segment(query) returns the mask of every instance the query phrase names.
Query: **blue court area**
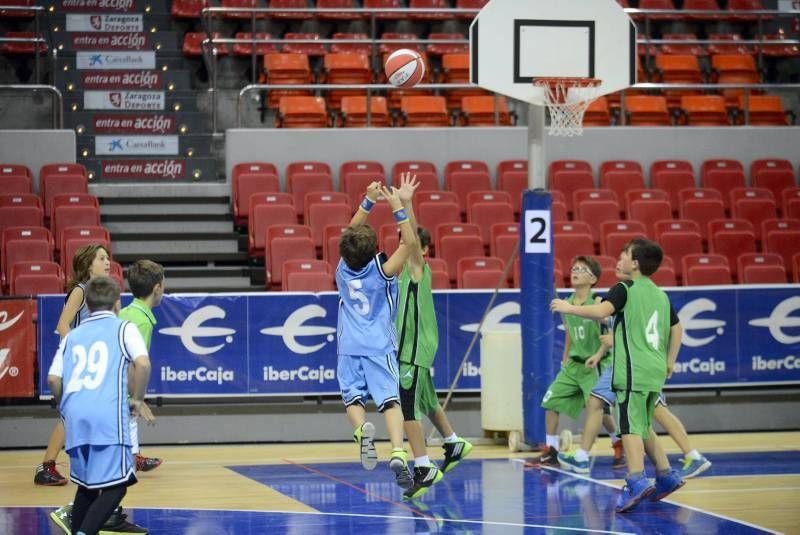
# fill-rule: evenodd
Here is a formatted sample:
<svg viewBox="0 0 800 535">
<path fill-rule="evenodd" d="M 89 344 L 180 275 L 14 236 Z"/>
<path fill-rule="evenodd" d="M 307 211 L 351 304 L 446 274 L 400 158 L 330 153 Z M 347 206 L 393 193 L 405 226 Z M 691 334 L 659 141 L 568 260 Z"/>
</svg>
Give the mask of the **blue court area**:
<svg viewBox="0 0 800 535">
<path fill-rule="evenodd" d="M 299 534 L 358 533 L 402 534 L 413 533 L 531 533 L 562 534 L 576 533 L 741 534 L 772 533 L 767 530 L 668 502 L 644 503 L 628 514 L 616 514 L 613 510 L 618 491 L 602 478 L 619 478 L 621 474 L 610 471 L 611 457 L 599 457 L 590 479 L 540 467 L 522 460 L 466 460 L 419 500 L 405 503 L 385 463 L 381 463 L 375 471 L 364 471 L 358 463 L 299 464 L 287 459 L 282 465 L 228 466 L 230 470 L 273 489 L 316 510 L 312 512 L 270 511 L 267 503 L 263 511 L 136 509 L 126 511 L 135 522 L 148 527 L 152 534 L 199 535 L 221 534 L 242 535 L 285 533 Z M 775 453 L 713 454 L 713 475 L 800 474 L 800 452 Z M 62 533 L 48 518 L 49 508 L 0 508 L 0 532 L 11 535 L 37 535 Z"/>
</svg>

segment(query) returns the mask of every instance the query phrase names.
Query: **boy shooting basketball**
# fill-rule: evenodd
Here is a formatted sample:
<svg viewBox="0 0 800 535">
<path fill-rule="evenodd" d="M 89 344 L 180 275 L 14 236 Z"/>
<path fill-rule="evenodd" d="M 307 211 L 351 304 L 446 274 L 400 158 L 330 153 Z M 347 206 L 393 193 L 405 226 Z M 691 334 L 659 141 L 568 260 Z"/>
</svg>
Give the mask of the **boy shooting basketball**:
<svg viewBox="0 0 800 535">
<path fill-rule="evenodd" d="M 406 173 L 401 176 L 400 188 L 386 188 L 375 181 L 368 186 L 365 198 L 342 235 L 340 243 L 341 259 L 336 271 L 336 280 L 340 298 L 338 320 L 337 375 L 348 418 L 354 429 L 354 439 L 359 443 L 362 466 L 373 470 L 378 461 L 373 442 L 375 426 L 366 420 L 365 403 L 371 397 L 385 417 L 392 449 L 389 466 L 395 474 L 398 485 L 407 490 L 414 483 L 407 467 L 407 454 L 403 447 L 403 417 L 399 402 L 399 381 L 397 369 L 397 339 L 394 321 L 397 304 L 397 275 L 401 270 L 412 248 L 416 246 L 416 235 L 410 220 L 414 216 L 404 211 L 401 197 L 411 200 L 418 183 Z M 365 222 L 380 193 L 390 205 L 404 242 L 389 258 L 378 252 L 376 232 Z"/>
<path fill-rule="evenodd" d="M 672 373 L 680 346 L 682 329 L 677 316 L 665 293 L 650 280 L 649 276 L 657 270 L 663 257 L 663 252 L 656 242 L 644 239 L 635 239 L 628 244 L 620 255 L 620 267 L 631 279 L 616 284 L 602 303 L 586 306 L 576 306 L 564 300 L 555 299 L 551 303 L 551 311 L 599 320 L 615 313 L 612 386 L 620 409 L 620 427 L 629 470 L 624 489 L 617 502 L 616 510 L 621 513 L 634 507 L 644 498 L 652 495 L 654 501 L 662 499 L 682 486 L 684 482 L 675 470 L 671 469 L 665 453 L 652 430 L 651 422 L 656 402 L 666 380 Z M 655 486 L 644 476 L 644 459 L 645 447 L 656 464 L 657 474 Z"/>
</svg>

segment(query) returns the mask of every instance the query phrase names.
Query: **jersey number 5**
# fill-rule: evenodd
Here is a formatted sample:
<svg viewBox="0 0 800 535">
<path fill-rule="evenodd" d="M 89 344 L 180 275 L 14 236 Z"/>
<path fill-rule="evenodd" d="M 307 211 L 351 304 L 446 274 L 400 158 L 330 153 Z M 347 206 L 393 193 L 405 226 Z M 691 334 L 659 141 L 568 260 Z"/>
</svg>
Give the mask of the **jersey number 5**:
<svg viewBox="0 0 800 535">
<path fill-rule="evenodd" d="M 359 302 L 352 305 L 358 314 L 365 316 L 369 314 L 370 310 L 370 304 L 365 294 L 361 291 L 362 285 L 362 281 L 359 279 L 348 281 L 348 290 L 350 298 Z"/>
<path fill-rule="evenodd" d="M 97 341 L 91 345 L 87 354 L 86 348 L 81 345 L 75 345 L 72 349 L 72 359 L 74 366 L 70 379 L 65 390 L 66 393 L 72 393 L 77 392 L 84 388 L 88 390 L 94 390 L 102 383 L 107 371 L 109 354 L 107 345 L 101 341 Z"/>
</svg>

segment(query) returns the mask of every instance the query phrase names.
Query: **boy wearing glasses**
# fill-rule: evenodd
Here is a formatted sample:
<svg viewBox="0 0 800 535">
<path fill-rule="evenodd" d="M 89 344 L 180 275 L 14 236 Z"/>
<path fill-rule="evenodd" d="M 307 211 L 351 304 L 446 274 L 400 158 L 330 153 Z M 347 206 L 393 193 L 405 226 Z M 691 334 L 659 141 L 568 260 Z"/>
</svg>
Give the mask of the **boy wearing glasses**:
<svg viewBox="0 0 800 535">
<path fill-rule="evenodd" d="M 558 467 L 558 430 L 559 415 L 563 413 L 574 419 L 578 419 L 589 399 L 591 392 L 597 381 L 601 370 L 605 368 L 604 363 L 595 368 L 585 366 L 588 359 L 601 359 L 606 355 L 608 347 L 600 343 L 600 323 L 594 320 L 586 319 L 571 315 L 565 315 L 563 319 L 566 332 L 561 369 L 543 397 L 541 405 L 546 411 L 546 450 L 540 458 L 540 465 Z M 575 291 L 566 299 L 571 305 L 580 306 L 593 305 L 601 299 L 592 292 L 592 288 L 598 281 L 602 271 L 596 260 L 588 256 L 577 256 L 574 261 L 571 270 L 571 285 Z"/>
</svg>

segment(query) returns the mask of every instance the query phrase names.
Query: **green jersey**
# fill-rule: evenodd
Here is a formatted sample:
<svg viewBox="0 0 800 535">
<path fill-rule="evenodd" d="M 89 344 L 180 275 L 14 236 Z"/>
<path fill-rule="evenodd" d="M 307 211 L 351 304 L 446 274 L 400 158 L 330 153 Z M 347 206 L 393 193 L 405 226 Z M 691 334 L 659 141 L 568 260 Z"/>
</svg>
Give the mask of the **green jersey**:
<svg viewBox="0 0 800 535">
<path fill-rule="evenodd" d="M 432 293 L 432 277 L 430 269 L 426 262 L 423 268 L 423 275 L 420 281 L 414 282 L 406 265 L 398 278 L 399 296 L 398 312 L 396 316 L 396 326 L 399 339 L 398 348 L 398 357 L 400 362 L 412 364 L 426 368 L 431 368 L 438 348 L 438 327 Z"/>
<path fill-rule="evenodd" d="M 146 346 L 149 350 L 151 343 L 153 328 L 157 323 L 151 309 L 141 299 L 135 298 L 130 304 L 121 310 L 118 315 L 120 319 L 129 321 L 136 325 L 145 342 Z"/>
<path fill-rule="evenodd" d="M 678 319 L 665 292 L 659 288 L 646 276 L 618 283 L 610 291 L 607 299 L 615 308 L 613 367 L 612 385 L 614 390 L 623 391 L 661 392 L 666 379 L 667 367 L 667 351 L 671 326 L 677 323 Z"/>
<path fill-rule="evenodd" d="M 570 339 L 569 358 L 579 362 L 583 362 L 597 352 L 600 346 L 599 336 L 601 332 L 599 322 L 595 320 L 583 318 L 569 314 L 564 314 L 564 320 Z M 594 304 L 595 294 L 589 294 L 586 300 L 581 306 L 585 306 Z M 575 292 L 566 299 L 570 304 L 574 304 Z"/>
</svg>

